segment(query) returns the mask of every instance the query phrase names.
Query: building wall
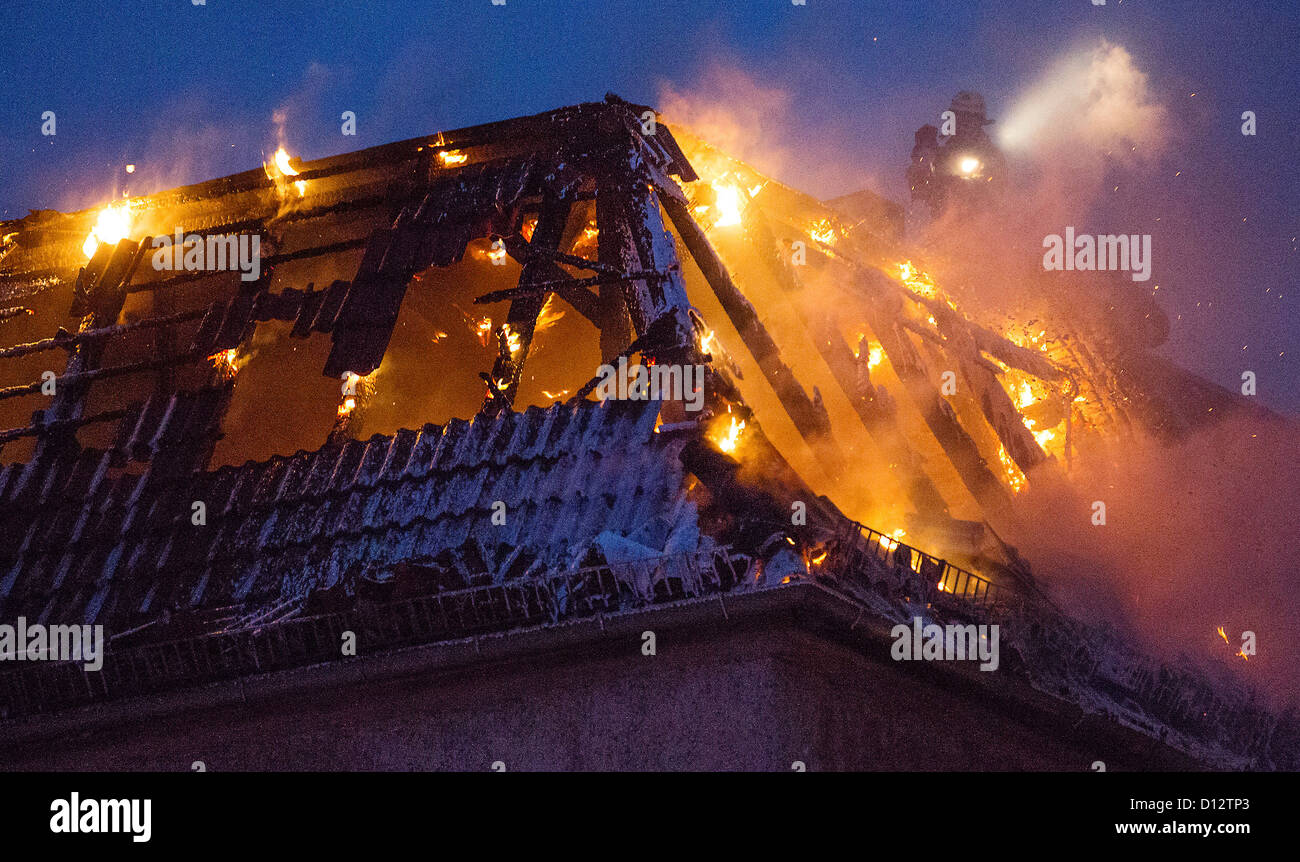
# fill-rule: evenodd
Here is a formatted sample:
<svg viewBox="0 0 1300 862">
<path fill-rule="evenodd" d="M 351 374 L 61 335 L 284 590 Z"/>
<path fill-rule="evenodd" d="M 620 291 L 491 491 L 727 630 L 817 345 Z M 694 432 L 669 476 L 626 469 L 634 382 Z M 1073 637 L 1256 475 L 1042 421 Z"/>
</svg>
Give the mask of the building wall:
<svg viewBox="0 0 1300 862">
<path fill-rule="evenodd" d="M 1100 758 L 1110 770 L 1191 766 L 1156 742 L 1089 720 L 1032 691 L 1007 674 L 890 661 L 883 631 L 801 612 L 815 593 L 784 589 L 758 603 L 697 602 L 566 627 L 407 651 L 401 656 L 363 658 L 183 693 L 180 700 L 141 701 L 111 715 L 102 706 L 80 714 L 64 727 L 46 717 L 0 739 L 0 761 L 12 769 L 101 770 L 189 770 L 196 759 L 212 770 L 488 770 L 499 760 L 510 770 L 788 770 L 799 760 L 810 770 L 922 770 L 1045 769 L 1085 771 Z M 642 631 L 656 632 L 656 655 L 642 655 Z"/>
</svg>

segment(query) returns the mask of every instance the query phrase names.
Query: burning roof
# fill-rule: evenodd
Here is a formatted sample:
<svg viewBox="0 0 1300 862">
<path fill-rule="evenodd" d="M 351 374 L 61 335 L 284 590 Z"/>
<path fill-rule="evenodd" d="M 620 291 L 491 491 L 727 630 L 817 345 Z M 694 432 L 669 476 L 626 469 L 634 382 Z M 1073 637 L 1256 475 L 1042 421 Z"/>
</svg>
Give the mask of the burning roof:
<svg viewBox="0 0 1300 862">
<path fill-rule="evenodd" d="M 646 127 L 647 108 L 609 99 L 305 163 L 280 150 L 266 168 L 68 215 L 44 211 L 0 226 L 0 304 L 20 310 L 0 323 L 12 344 L 0 352 L 13 384 L 0 391 L 6 464 L 0 472 L 0 518 L 15 541 L 0 551 L 0 606 L 6 616 L 105 624 L 121 649 L 186 636 L 214 637 L 338 610 L 364 595 L 466 596 L 508 585 L 555 583 L 556 573 L 606 571 L 601 601 L 610 606 L 812 579 L 836 583 L 888 618 L 918 605 L 959 618 L 999 613 L 1037 624 L 1054 611 L 1018 554 L 998 537 L 1028 483 L 1057 481 L 1086 440 L 1162 415 L 1133 383 L 1131 351 L 1124 366 L 1097 358 L 1104 340 L 1059 321 L 1008 324 L 966 291 L 946 288 L 919 255 L 899 244 L 890 207 L 857 198 L 826 206 L 660 123 Z M 635 358 L 650 368 L 702 368 L 702 411 L 686 391 L 642 400 L 593 402 L 599 368 Z M 1064 663 L 1070 690 L 1099 710 L 1094 673 Z M 257 237 L 256 271 L 209 266 L 223 246 L 232 262 Z M 9 685 L 13 709 L 44 709 L 19 686 Z M 548 592 L 551 621 L 573 612 L 567 598 Z M 1021 649 L 1029 656 L 1046 637 L 1026 622 Z M 1235 758 L 1264 757 L 1256 737 Z M 160 259 L 152 237 L 177 237 Z M 197 247 L 205 265 L 187 267 Z"/>
</svg>

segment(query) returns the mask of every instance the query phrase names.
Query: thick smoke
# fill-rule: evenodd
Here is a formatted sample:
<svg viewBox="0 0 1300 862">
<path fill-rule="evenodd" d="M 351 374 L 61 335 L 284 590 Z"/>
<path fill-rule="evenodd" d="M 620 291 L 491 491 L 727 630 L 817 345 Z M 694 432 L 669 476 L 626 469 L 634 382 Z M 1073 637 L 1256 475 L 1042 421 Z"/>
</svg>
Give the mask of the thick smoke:
<svg viewBox="0 0 1300 862">
<path fill-rule="evenodd" d="M 810 122 L 806 105 L 801 107 L 792 92 L 765 84 L 743 70 L 717 63 L 685 88 L 666 81 L 660 82 L 657 107 L 668 125 L 685 128 L 730 156 L 746 162 L 764 174 L 802 189 L 832 191 L 830 196 L 867 187 L 880 187 L 880 178 L 858 157 L 847 157 L 841 142 L 861 136 L 852 119 L 837 114 Z"/>
<path fill-rule="evenodd" d="M 1271 695 L 1279 703 L 1300 702 L 1300 610 L 1296 574 L 1300 569 L 1297 516 L 1291 502 L 1300 483 L 1300 431 L 1293 422 L 1243 412 L 1167 444 L 1148 439 L 1114 439 L 1083 453 L 1071 476 L 1071 490 L 1032 485 L 1019 500 L 1023 525 L 1015 539 L 1048 589 L 1062 599 L 1072 612 L 1126 629 L 1151 653 L 1172 661 L 1182 655 L 1223 670 Z M 1244 630 L 1256 633 L 1259 654 L 1247 660 L 1237 656 Z M 1093 501 L 1106 503 L 1106 524 L 1093 524 Z M 1228 643 L 1216 632 L 1223 625 Z"/>
<path fill-rule="evenodd" d="M 1198 427 L 1175 442 L 1147 437 L 1140 429 L 1112 429 L 1110 439 L 1089 439 L 1076 449 L 1068 487 L 1044 487 L 1041 475 L 1018 499 L 1021 528 L 1007 531 L 1045 583 L 1077 614 L 1124 628 L 1152 653 L 1171 660 L 1185 655 L 1259 687 L 1280 702 L 1297 702 L 1300 659 L 1300 604 L 1294 574 L 1300 564 L 1295 509 L 1288 504 L 1300 482 L 1294 454 L 1300 447 L 1300 435 L 1293 421 L 1268 419 L 1263 412 L 1209 413 L 1196 392 L 1164 391 L 1176 378 L 1129 381 L 1151 389 Z M 1073 224 L 1082 233 L 1150 232 L 1149 201 L 1143 189 L 1174 142 L 1169 115 L 1127 49 L 1105 42 L 1067 57 L 1024 91 L 991 127 L 1007 153 L 1010 173 L 1002 202 L 983 211 L 950 213 L 919 232 L 941 284 L 969 307 L 998 312 L 1013 321 L 1041 320 L 1051 338 L 1061 331 L 1077 333 L 1112 370 L 1155 345 L 1142 331 L 1146 313 L 1156 314 L 1149 288 L 1130 282 L 1124 274 L 1045 273 L 1041 267 L 1043 237 Z M 1260 654 L 1248 661 L 1236 656 L 1243 630 L 1257 633 Z M 1106 503 L 1107 525 L 1092 525 L 1092 502 Z M 1230 644 L 1216 633 L 1222 624 Z"/>
<path fill-rule="evenodd" d="M 1300 666 L 1300 611 L 1294 575 L 1300 562 L 1294 507 L 1288 504 L 1300 482 L 1294 454 L 1300 447 L 1296 424 L 1245 412 L 1203 425 L 1174 442 L 1148 437 L 1136 429 L 1076 447 L 1068 481 L 1056 487 L 1039 476 L 1018 499 L 1021 525 L 1006 532 L 1069 611 L 1093 622 L 1117 625 L 1152 655 L 1174 661 L 1184 656 L 1258 687 L 1280 703 L 1299 699 L 1295 669 Z M 998 205 L 933 221 L 917 232 L 920 258 L 963 308 L 992 312 L 994 317 L 1050 329 L 1053 321 L 1084 339 L 1099 361 L 1119 364 L 1124 354 L 1140 354 L 1152 348 L 1140 331 L 1152 292 L 1121 274 L 1043 273 L 1042 238 L 1073 224 L 1082 232 L 1144 232 L 1150 216 L 1142 188 L 1177 142 L 1168 110 L 1129 50 L 1103 41 L 1062 59 L 1001 110 L 991 104 L 992 133 L 1007 155 L 1009 170 L 1003 200 Z M 816 141 L 816 129 L 799 137 L 798 163 L 781 144 L 791 105 L 787 94 L 758 85 L 740 72 L 718 71 L 690 94 L 666 87 L 661 97 L 666 120 L 690 127 L 716 146 L 771 174 L 797 166 L 801 177 L 809 173 L 804 142 Z M 1190 417 L 1196 393 L 1164 392 L 1172 407 Z M 1244 631 L 1256 632 L 1259 653 L 1247 661 L 1236 655 Z M 856 154 L 823 150 L 816 158 L 855 165 Z M 1091 502 L 1107 503 L 1107 525 L 1093 526 Z M 845 193 L 862 185 L 840 185 Z M 1215 631 L 1222 625 L 1228 644 Z"/>
</svg>

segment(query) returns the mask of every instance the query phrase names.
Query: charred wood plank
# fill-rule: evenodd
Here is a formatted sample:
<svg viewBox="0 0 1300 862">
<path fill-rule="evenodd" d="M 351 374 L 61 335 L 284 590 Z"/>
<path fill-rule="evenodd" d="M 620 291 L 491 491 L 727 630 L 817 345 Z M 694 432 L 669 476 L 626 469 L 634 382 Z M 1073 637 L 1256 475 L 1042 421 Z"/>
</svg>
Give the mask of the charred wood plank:
<svg viewBox="0 0 1300 862">
<path fill-rule="evenodd" d="M 512 349 L 504 330 L 498 332 L 501 347 L 491 375 L 488 404 L 513 404 L 535 331 L 538 316 L 550 290 L 532 290 L 544 284 L 547 262 L 541 260 L 525 263 L 517 286 L 522 292 L 512 300 L 504 326 L 518 337 L 518 345 Z M 549 194 L 544 198 L 530 245 L 545 250 L 557 251 L 563 238 L 572 204 L 568 198 Z"/>
<path fill-rule="evenodd" d="M 893 291 L 892 282 L 875 269 L 860 269 L 851 282 L 855 290 L 865 301 L 862 306 L 868 325 L 880 342 L 885 355 L 926 423 L 977 502 L 991 515 L 1009 512 L 1010 496 L 998 478 L 992 473 L 974 441 L 961 425 L 951 407 L 942 397 L 929 370 L 904 329 L 888 312 L 886 299 Z"/>
<path fill-rule="evenodd" d="M 58 348 L 68 349 L 87 342 L 102 339 L 109 339 L 139 331 L 171 326 L 204 317 L 209 312 L 206 308 L 144 319 L 130 323 L 81 331 L 74 334 L 64 330 L 50 338 L 0 349 L 0 359 L 17 357 Z"/>
<path fill-rule="evenodd" d="M 153 359 L 116 366 L 111 366 L 80 371 L 68 371 L 55 379 L 56 391 L 61 392 L 96 381 L 109 378 L 204 360 L 206 355 L 188 352 L 163 359 Z M 45 381 L 38 381 L 30 384 L 7 387 L 0 390 L 0 400 L 34 394 L 41 391 Z M 57 416 L 54 421 L 73 418 L 75 416 Z"/>
<path fill-rule="evenodd" d="M 792 306 L 865 429 L 892 467 L 899 471 L 901 481 L 913 506 L 920 512 L 949 514 L 948 505 L 925 471 L 921 459 L 910 446 L 899 425 L 892 401 L 877 391 L 871 380 L 866 357 L 855 356 L 842 337 L 839 316 L 831 307 L 810 313 L 802 297 L 803 285 L 785 258 L 765 216 L 757 206 L 751 205 L 747 211 L 745 234 L 758 256 L 766 261 L 774 278 L 783 291 L 792 296 Z"/>
<path fill-rule="evenodd" d="M 664 208 L 722 306 L 802 437 L 807 441 L 823 465 L 835 475 L 842 469 L 844 458 L 833 438 L 829 418 L 814 386 L 814 398 L 810 399 L 790 368 L 782 360 L 778 346 L 758 317 L 757 311 L 732 280 L 725 266 L 705 233 L 694 220 L 685 205 L 666 197 Z"/>
</svg>

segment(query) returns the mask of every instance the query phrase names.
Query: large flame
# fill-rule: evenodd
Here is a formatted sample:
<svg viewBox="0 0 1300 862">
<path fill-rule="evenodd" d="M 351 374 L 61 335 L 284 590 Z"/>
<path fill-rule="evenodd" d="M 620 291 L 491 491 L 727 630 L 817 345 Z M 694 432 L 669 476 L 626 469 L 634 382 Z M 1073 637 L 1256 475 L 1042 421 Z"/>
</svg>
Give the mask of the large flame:
<svg viewBox="0 0 1300 862">
<path fill-rule="evenodd" d="M 714 223 L 714 227 L 724 227 L 737 225 L 741 224 L 742 198 L 742 190 L 730 184 L 714 182 L 713 186 L 716 197 L 715 205 L 718 212 L 718 217 Z"/>
<path fill-rule="evenodd" d="M 83 245 L 83 252 L 87 258 L 92 258 L 101 243 L 115 244 L 129 236 L 131 228 L 131 217 L 129 203 L 109 205 L 99 213 L 95 224 Z"/>
</svg>

